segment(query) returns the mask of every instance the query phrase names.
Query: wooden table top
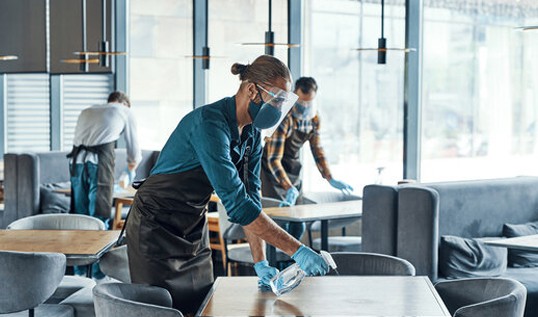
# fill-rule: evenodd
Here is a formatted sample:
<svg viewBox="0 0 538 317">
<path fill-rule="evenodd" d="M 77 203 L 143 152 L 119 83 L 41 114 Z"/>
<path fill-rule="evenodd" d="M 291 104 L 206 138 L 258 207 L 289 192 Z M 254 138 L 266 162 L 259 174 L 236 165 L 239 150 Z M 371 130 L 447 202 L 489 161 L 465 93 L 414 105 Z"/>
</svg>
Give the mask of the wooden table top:
<svg viewBox="0 0 538 317">
<path fill-rule="evenodd" d="M 508 248 L 529 251 L 538 252 L 538 234 L 536 235 L 531 235 L 504 239 L 483 241 L 485 243 L 492 246 L 504 247 Z"/>
<path fill-rule="evenodd" d="M 313 204 L 302 205 L 298 205 L 287 207 L 277 207 L 263 208 L 263 211 L 272 218 L 279 220 L 300 222 L 320 220 L 325 220 L 347 218 L 358 217 L 362 217 L 362 200 L 355 200 L 351 201 Z"/>
<path fill-rule="evenodd" d="M 450 316 L 449 312 L 428 278 L 424 276 L 407 277 L 397 276 L 327 276 L 323 277 L 307 277 L 295 290 L 278 297 L 270 291 L 261 291 L 257 285 L 257 277 L 219 277 L 216 281 L 199 311 L 197 316 L 430 316 Z"/>
<path fill-rule="evenodd" d="M 9 251 L 34 252 L 51 252 L 62 253 L 68 256 L 97 256 L 104 252 L 114 244 L 118 237 L 120 230 L 115 230 L 111 231 L 107 230 L 0 230 L 0 250 Z"/>
</svg>

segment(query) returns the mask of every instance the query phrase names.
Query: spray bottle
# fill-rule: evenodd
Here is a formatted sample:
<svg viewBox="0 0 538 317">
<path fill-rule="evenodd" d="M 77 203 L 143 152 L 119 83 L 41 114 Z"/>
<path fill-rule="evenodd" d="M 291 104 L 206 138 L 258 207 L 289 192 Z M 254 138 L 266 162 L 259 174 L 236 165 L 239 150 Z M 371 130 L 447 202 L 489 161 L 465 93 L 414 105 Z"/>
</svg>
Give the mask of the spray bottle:
<svg viewBox="0 0 538 317">
<path fill-rule="evenodd" d="M 295 288 L 299 285 L 306 275 L 306 273 L 301 269 L 297 263 L 294 263 L 273 277 L 270 281 L 270 285 L 273 292 L 278 296 L 282 295 L 289 292 Z M 329 266 L 336 271 L 337 266 L 332 257 L 328 252 L 322 250 L 320 253 L 322 257 Z"/>
</svg>

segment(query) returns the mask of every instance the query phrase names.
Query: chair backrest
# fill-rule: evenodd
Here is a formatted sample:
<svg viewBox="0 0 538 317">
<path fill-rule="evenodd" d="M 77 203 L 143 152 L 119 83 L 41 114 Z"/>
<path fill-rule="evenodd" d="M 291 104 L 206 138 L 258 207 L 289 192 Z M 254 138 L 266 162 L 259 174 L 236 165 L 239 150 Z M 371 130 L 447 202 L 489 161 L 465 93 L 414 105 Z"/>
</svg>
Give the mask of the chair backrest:
<svg viewBox="0 0 538 317">
<path fill-rule="evenodd" d="M 131 283 L 129 265 L 128 260 L 127 245 L 122 245 L 111 249 L 102 256 L 99 261 L 101 271 L 108 276 L 118 280 L 125 283 Z"/>
<path fill-rule="evenodd" d="M 495 316 L 512 317 L 522 317 L 524 314 L 527 292 L 526 288 L 519 282 L 515 280 L 507 278 L 472 278 L 470 279 L 462 279 L 439 282 L 434 286 L 452 315 L 456 317 L 470 316 L 477 317 Z"/>
<path fill-rule="evenodd" d="M 19 219 L 8 225 L 7 229 L 24 230 L 100 230 L 105 230 L 105 226 L 104 222 L 97 218 L 85 215 L 73 214 L 40 214 Z"/>
<path fill-rule="evenodd" d="M 0 314 L 19 312 L 33 308 L 41 304 L 51 296 L 57 288 L 61 281 L 64 275 L 66 266 L 66 259 L 65 255 L 57 253 L 30 253 L 22 252 L 0 251 Z"/>
<path fill-rule="evenodd" d="M 155 316 L 174 317 L 183 316 L 181 312 L 172 308 L 172 299 L 170 293 L 165 289 L 160 287 L 140 284 L 110 283 L 97 284 L 93 289 L 94 305 L 96 317 L 136 316 Z"/>
<path fill-rule="evenodd" d="M 415 276 L 415 269 L 413 265 L 404 259 L 399 258 L 397 257 L 374 253 L 352 252 L 336 252 L 331 254 L 337 266 L 338 274 L 341 275 L 388 275 L 411 276 Z M 331 275 L 337 275 L 332 270 Z"/>
</svg>

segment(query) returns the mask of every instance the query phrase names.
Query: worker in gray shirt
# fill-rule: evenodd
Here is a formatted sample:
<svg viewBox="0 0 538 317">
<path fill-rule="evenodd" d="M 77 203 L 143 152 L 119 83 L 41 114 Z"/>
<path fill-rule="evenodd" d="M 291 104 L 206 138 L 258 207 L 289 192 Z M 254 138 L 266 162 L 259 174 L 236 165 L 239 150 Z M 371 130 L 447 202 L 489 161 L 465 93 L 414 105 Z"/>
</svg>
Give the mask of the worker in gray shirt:
<svg viewBox="0 0 538 317">
<path fill-rule="evenodd" d="M 126 143 L 128 168 L 126 172 L 130 177 L 129 183 L 134 177 L 134 172 L 137 165 L 141 160 L 142 156 L 138 141 L 134 117 L 131 111 L 129 98 L 123 92 L 115 91 L 109 95 L 107 104 L 94 105 L 83 110 L 78 118 L 73 143 L 73 149 L 67 157 L 71 158 L 70 165 L 72 195 L 71 196 L 71 212 L 73 213 L 93 216 L 103 220 L 108 227 L 112 202 L 114 182 L 115 152 L 115 143 L 123 132 Z M 95 264 L 93 270 L 93 278 L 98 279 L 105 277 Z M 75 267 L 75 275 L 86 275 L 86 267 Z"/>
</svg>

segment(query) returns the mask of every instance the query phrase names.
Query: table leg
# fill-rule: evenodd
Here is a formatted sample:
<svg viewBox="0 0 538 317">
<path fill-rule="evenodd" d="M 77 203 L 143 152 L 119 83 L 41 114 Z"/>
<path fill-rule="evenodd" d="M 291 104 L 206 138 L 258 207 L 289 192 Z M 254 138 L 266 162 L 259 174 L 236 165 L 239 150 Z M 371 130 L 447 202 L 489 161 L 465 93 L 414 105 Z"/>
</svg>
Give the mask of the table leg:
<svg viewBox="0 0 538 317">
<path fill-rule="evenodd" d="M 328 244 L 328 220 L 321 220 L 321 233 L 320 231 L 321 237 L 321 250 L 329 251 Z"/>
<path fill-rule="evenodd" d="M 267 261 L 268 261 L 270 266 L 276 267 L 277 263 L 276 254 L 276 248 L 272 245 L 267 243 L 266 245 L 266 249 Z"/>
</svg>

